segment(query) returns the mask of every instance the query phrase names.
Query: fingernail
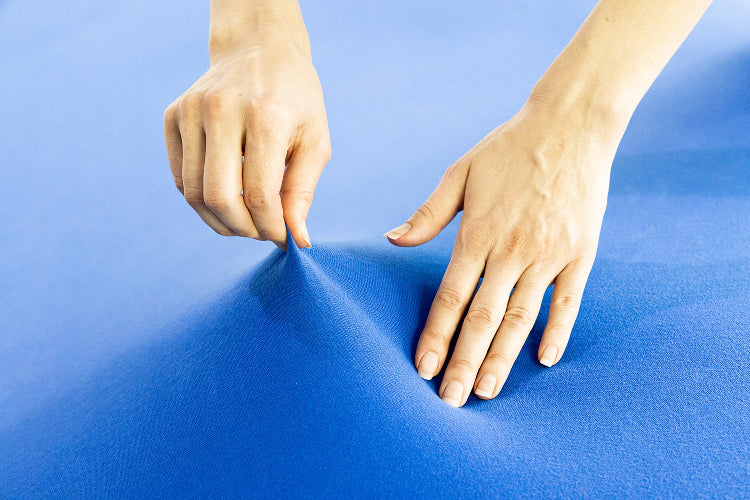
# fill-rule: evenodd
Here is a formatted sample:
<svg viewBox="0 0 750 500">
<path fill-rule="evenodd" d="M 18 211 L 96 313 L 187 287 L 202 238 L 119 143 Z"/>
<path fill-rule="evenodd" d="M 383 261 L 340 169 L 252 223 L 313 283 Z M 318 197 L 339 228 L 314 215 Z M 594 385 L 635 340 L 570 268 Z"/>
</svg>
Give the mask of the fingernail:
<svg viewBox="0 0 750 500">
<path fill-rule="evenodd" d="M 475 390 L 475 394 L 479 396 L 490 398 L 494 392 L 497 380 L 495 375 L 489 373 L 482 376 Z"/>
<path fill-rule="evenodd" d="M 308 248 L 310 248 L 311 244 L 309 234 L 306 226 L 306 222 L 305 219 L 302 219 L 300 225 L 301 232 L 305 242 Z"/>
<path fill-rule="evenodd" d="M 419 376 L 426 380 L 431 380 L 435 374 L 438 364 L 438 357 L 433 351 L 429 351 L 423 355 L 419 363 L 418 370 Z"/>
<path fill-rule="evenodd" d="M 393 229 L 384 234 L 385 237 L 395 240 L 400 238 L 410 230 L 412 226 L 409 222 L 407 222 Z"/>
<path fill-rule="evenodd" d="M 540 360 L 540 363 L 545 366 L 550 367 L 554 364 L 558 351 L 557 345 L 551 344 L 546 347 Z"/>
<path fill-rule="evenodd" d="M 461 383 L 455 380 L 448 383 L 443 392 L 442 399 L 448 404 L 455 407 L 459 407 L 462 401 L 463 397 L 463 387 Z"/>
</svg>

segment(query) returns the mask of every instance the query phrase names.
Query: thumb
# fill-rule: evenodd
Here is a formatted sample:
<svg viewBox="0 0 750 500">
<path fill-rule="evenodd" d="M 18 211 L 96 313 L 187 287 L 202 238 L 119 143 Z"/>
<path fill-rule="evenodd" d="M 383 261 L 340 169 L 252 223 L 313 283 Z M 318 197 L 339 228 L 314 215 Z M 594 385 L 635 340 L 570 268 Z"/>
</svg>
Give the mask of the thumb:
<svg viewBox="0 0 750 500">
<path fill-rule="evenodd" d="M 394 245 L 407 247 L 421 245 L 433 239 L 455 216 L 463 207 L 463 202 L 468 169 L 468 163 L 459 162 L 450 167 L 443 176 L 437 187 L 429 197 L 404 224 L 387 232 L 384 236 Z"/>
<path fill-rule="evenodd" d="M 324 141 L 319 147 L 299 147 L 292 154 L 286 167 L 280 193 L 285 222 L 289 228 L 291 234 L 298 247 L 310 247 L 311 243 L 306 224 L 307 216 L 313 200 L 313 194 L 323 169 L 330 158 L 330 146 L 328 141 Z"/>
</svg>

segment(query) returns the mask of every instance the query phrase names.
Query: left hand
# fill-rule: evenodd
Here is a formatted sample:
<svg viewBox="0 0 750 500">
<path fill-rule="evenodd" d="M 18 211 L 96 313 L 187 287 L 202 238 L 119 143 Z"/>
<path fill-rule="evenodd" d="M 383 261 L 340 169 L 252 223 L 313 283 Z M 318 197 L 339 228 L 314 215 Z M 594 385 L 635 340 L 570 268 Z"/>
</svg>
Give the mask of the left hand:
<svg viewBox="0 0 750 500">
<path fill-rule="evenodd" d="M 464 211 L 451 259 L 431 308 L 416 349 L 415 362 L 420 376 L 428 380 L 439 373 L 447 360 L 449 345 L 468 306 L 455 348 L 445 370 L 439 394 L 450 406 L 463 406 L 472 390 L 482 399 L 491 399 L 498 395 L 536 319 L 547 287 L 555 283 L 548 320 L 538 351 L 539 362 L 548 367 L 558 362 L 566 348 L 596 251 L 607 198 L 610 168 L 621 135 L 605 127 L 594 127 L 587 113 L 558 113 L 530 100 L 515 117 L 489 134 L 447 170 L 435 191 L 405 224 L 385 234 L 395 246 L 415 246 L 433 239 L 460 211 Z M 483 273 L 482 285 L 474 292 Z"/>
</svg>

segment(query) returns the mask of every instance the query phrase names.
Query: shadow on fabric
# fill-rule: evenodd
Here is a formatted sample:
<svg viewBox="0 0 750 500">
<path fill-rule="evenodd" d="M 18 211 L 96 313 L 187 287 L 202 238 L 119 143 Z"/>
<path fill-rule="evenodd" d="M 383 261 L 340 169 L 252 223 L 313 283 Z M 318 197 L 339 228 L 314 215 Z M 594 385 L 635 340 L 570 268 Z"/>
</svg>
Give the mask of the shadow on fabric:
<svg viewBox="0 0 750 500">
<path fill-rule="evenodd" d="M 543 470 L 564 478 L 574 450 L 563 445 L 562 455 L 552 458 L 533 444 L 542 438 L 562 443 L 598 422 L 609 427 L 618 416 L 643 431 L 652 423 L 631 415 L 635 394 L 602 404 L 618 372 L 618 363 L 639 348 L 656 358 L 669 354 L 675 340 L 656 337 L 640 345 L 641 326 L 632 325 L 632 317 L 649 318 L 679 302 L 701 302 L 701 291 L 684 282 L 684 268 L 599 262 L 576 331 L 563 360 L 552 370 L 541 368 L 535 357 L 549 302 L 548 290 L 539 319 L 500 397 L 486 403 L 473 397 L 460 411 L 443 404 L 435 394 L 440 379 L 426 382 L 417 376 L 412 360 L 419 333 L 447 260 L 447 252 L 412 251 L 363 245 L 317 245 L 312 250 L 277 251 L 209 307 L 166 330 L 160 342 L 137 349 L 100 370 L 85 385 L 17 426 L 0 430 L 0 476 L 6 479 L 2 495 L 175 495 L 255 494 L 262 487 L 267 495 L 308 493 L 339 496 L 356 487 L 379 488 L 378 475 L 391 474 L 382 494 L 401 494 L 393 477 L 432 473 L 468 494 L 511 492 L 524 480 L 523 491 L 533 492 L 537 480 L 528 471 Z M 610 432 L 588 440 L 597 458 L 619 438 Z M 424 495 L 441 492 L 437 476 L 424 485 Z M 490 474 L 482 479 L 465 477 L 464 466 Z M 672 279 L 676 286 L 667 292 L 654 284 Z M 592 370 L 600 374 L 601 389 L 591 385 Z M 399 469 L 399 460 L 408 460 L 409 466 Z M 560 406 L 577 409 L 560 412 Z"/>
<path fill-rule="evenodd" d="M 436 397 L 441 378 L 427 382 L 418 377 L 412 361 L 418 337 L 450 255 L 451 229 L 423 248 L 398 249 L 382 241 L 371 244 L 317 244 L 311 249 L 276 252 L 208 305 L 159 332 L 158 339 L 104 364 L 83 383 L 23 420 L 0 429 L 0 496 L 152 496 L 177 495 L 348 496 L 359 488 L 385 496 L 404 495 L 399 485 L 408 484 L 414 496 L 544 494 L 551 477 L 563 491 L 611 492 L 699 491 L 711 477 L 727 477 L 726 492 L 736 492 L 748 470 L 732 466 L 746 457 L 746 447 L 723 448 L 733 426 L 750 426 L 750 415 L 741 405 L 748 392 L 748 347 L 739 340 L 748 329 L 747 292 L 750 288 L 750 256 L 746 248 L 747 219 L 738 215 L 746 204 L 747 183 L 740 175 L 747 164 L 746 155 L 730 150 L 710 156 L 699 152 L 673 161 L 688 167 L 680 175 L 663 160 L 647 167 L 652 182 L 650 196 L 637 195 L 630 183 L 644 165 L 635 157 L 621 163 L 603 238 L 606 247 L 592 271 L 574 333 L 561 361 L 552 369 L 542 368 L 535 355 L 547 315 L 551 289 L 547 291 L 538 319 L 499 397 L 486 402 L 473 397 L 458 411 Z M 688 461 L 674 447 L 702 450 Z M 585 486 L 576 472 L 579 463 L 588 464 Z M 728 175 L 705 176 L 704 163 Z M 633 477 L 644 469 L 662 474 Z M 631 473 L 612 476 L 612 470 L 627 470 Z M 669 242 L 682 253 L 671 255 Z M 695 201 L 686 207 L 686 194 Z"/>
</svg>

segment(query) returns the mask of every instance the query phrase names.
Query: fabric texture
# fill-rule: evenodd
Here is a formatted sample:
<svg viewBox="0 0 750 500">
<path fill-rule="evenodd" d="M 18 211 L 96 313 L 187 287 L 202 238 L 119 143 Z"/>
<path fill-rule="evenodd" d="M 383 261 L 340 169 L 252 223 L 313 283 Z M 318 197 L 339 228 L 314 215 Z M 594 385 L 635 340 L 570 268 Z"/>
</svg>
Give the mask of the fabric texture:
<svg viewBox="0 0 750 500">
<path fill-rule="evenodd" d="M 392 248 L 379 234 L 401 223 L 429 192 L 446 167 L 522 102 L 529 87 L 577 28 L 594 2 L 533 5 L 521 1 L 467 6 L 429 2 L 341 5 L 325 2 L 302 2 L 328 107 L 335 156 L 322 178 L 309 221 L 312 249 L 270 250 L 269 244 L 215 236 L 199 222 L 173 188 L 161 142 L 161 111 L 205 69 L 207 9 L 176 2 L 142 5 L 82 1 L 63 3 L 0 1 L 0 50 L 3 153 L 0 216 L 3 296 L 0 305 L 0 496 L 9 498 L 194 497 L 401 497 L 416 498 L 645 496 L 652 497 L 749 497 L 750 493 L 750 95 L 750 7 L 740 1 L 716 3 L 644 99 L 616 157 L 599 249 L 570 343 L 559 364 L 546 369 L 535 359 L 552 290 L 501 394 L 490 402 L 471 397 L 462 409 L 451 408 L 436 396 L 440 380 L 423 381 L 411 362 L 420 330 L 448 261 L 459 221 L 422 248 Z M 499 67 L 485 65 L 486 53 L 497 53 Z M 471 81 L 455 76 L 471 70 Z"/>
</svg>

